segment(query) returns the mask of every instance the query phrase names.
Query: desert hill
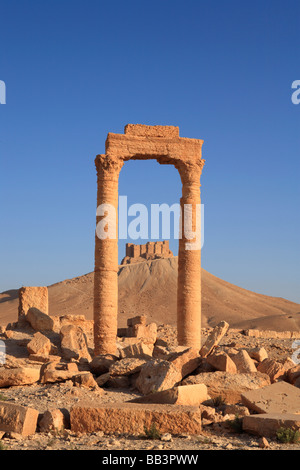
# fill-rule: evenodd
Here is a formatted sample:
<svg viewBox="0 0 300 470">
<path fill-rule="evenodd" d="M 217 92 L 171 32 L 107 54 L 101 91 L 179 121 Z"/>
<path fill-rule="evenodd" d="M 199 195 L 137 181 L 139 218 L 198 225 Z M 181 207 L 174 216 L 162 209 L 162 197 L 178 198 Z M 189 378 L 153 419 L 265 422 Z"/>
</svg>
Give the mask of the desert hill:
<svg viewBox="0 0 300 470">
<path fill-rule="evenodd" d="M 233 285 L 216 277 L 202 269 L 202 327 L 213 326 L 225 318 L 232 328 L 256 328 L 264 330 L 268 329 L 280 331 L 289 330 L 300 331 L 300 305 L 284 299 L 258 294 Z M 128 317 L 144 313 L 149 319 L 161 324 L 176 325 L 177 258 L 175 257 L 125 265 L 119 267 L 119 327 L 125 326 Z M 49 286 L 50 315 L 84 314 L 88 320 L 93 318 L 93 272 L 85 275 L 63 281 Z M 17 320 L 18 300 L 18 289 L 0 293 L 0 324 L 4 325 Z"/>
</svg>

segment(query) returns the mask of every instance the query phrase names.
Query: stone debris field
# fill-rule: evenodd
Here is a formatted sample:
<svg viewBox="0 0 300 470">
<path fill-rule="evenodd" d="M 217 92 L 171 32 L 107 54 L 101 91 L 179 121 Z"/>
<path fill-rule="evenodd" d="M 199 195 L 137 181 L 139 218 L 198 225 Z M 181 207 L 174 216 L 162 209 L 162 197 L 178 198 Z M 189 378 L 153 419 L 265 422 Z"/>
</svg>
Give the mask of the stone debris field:
<svg viewBox="0 0 300 470">
<path fill-rule="evenodd" d="M 93 322 L 86 320 L 84 316 L 48 316 L 46 288 L 20 288 L 18 322 L 0 328 L 0 339 L 5 351 L 0 369 L 0 449 L 58 449 L 137 450 L 266 449 L 300 449 L 300 365 L 295 362 L 293 343 L 300 333 L 250 330 L 232 330 L 224 320 L 214 328 L 202 329 L 202 349 L 178 346 L 175 327 L 147 322 L 145 315 L 128 318 L 127 328 L 118 329 L 115 354 L 93 355 Z"/>
</svg>

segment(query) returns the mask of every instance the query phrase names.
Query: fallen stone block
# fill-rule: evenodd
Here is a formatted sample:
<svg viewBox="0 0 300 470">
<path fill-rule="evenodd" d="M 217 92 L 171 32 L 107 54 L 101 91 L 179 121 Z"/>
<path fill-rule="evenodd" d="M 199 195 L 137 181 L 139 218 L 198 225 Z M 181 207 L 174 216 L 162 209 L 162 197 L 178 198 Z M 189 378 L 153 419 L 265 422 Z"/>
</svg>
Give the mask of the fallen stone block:
<svg viewBox="0 0 300 470">
<path fill-rule="evenodd" d="M 68 410 L 64 409 L 63 410 L 59 409 L 54 409 L 45 411 L 38 423 L 39 428 L 40 432 L 47 433 L 53 431 L 57 431 L 59 432 L 65 429 L 69 429 L 70 425 L 70 419 Z"/>
<path fill-rule="evenodd" d="M 19 299 L 18 316 L 19 320 L 23 320 L 27 314 L 29 309 L 33 307 L 37 309 L 47 315 L 48 315 L 48 287 L 25 287 L 25 286 L 19 289 Z"/>
<path fill-rule="evenodd" d="M 286 414 L 284 413 L 300 414 L 300 390 L 296 387 L 288 383 L 281 381 L 283 382 L 277 382 L 263 388 L 242 393 L 241 400 L 242 398 L 242 403 L 250 409 L 258 413 L 277 413 Z"/>
<path fill-rule="evenodd" d="M 109 378 L 106 383 L 106 386 L 110 388 L 115 388 L 117 389 L 122 388 L 126 389 L 130 387 L 131 383 L 130 378 L 127 376 L 116 376 L 112 377 L 109 377 Z M 98 380 L 97 383 L 99 383 Z"/>
<path fill-rule="evenodd" d="M 138 316 L 137 316 L 130 318 L 127 319 L 127 325 L 128 327 L 132 327 L 139 324 L 144 325 L 146 326 L 147 318 L 146 316 L 142 315 Z"/>
<path fill-rule="evenodd" d="M 95 379 L 98 386 L 101 387 L 106 384 L 109 380 L 110 378 L 110 374 L 108 373 L 106 373 L 101 375 Z"/>
<path fill-rule="evenodd" d="M 230 373 L 235 373 L 237 372 L 237 368 L 234 362 L 229 355 L 222 351 L 221 352 L 214 354 L 209 355 L 206 359 L 207 363 L 211 365 L 214 369 Z"/>
<path fill-rule="evenodd" d="M 29 408 L 2 401 L 0 401 L 0 431 L 17 433 L 23 436 L 33 435 L 36 431 L 38 416 L 39 415 L 38 411 L 32 408 Z"/>
<path fill-rule="evenodd" d="M 98 385 L 93 376 L 94 375 L 87 371 L 84 371 L 77 374 L 72 377 L 72 380 L 75 386 L 84 387 L 82 388 L 92 389 L 100 391 Z"/>
<path fill-rule="evenodd" d="M 28 311 L 26 316 L 26 320 L 31 326 L 35 331 L 53 331 L 53 329 L 54 323 L 52 318 L 51 317 L 40 310 L 34 307 L 31 307 Z"/>
<path fill-rule="evenodd" d="M 153 345 L 156 342 L 157 338 L 157 327 L 156 323 L 151 323 L 147 325 L 141 324 L 136 324 L 131 327 L 130 328 L 132 332 L 132 336 L 143 339 L 143 342 L 147 344 L 149 343 Z"/>
<path fill-rule="evenodd" d="M 29 354 L 46 356 L 50 354 L 51 348 L 51 343 L 50 339 L 45 336 L 42 333 L 38 332 L 34 334 L 33 338 L 27 345 L 27 349 Z"/>
<path fill-rule="evenodd" d="M 248 373 L 257 372 L 257 369 L 254 362 L 249 355 L 246 350 L 240 350 L 238 353 L 232 356 L 232 359 L 236 366 L 238 372 L 241 373 Z M 264 371 L 259 371 L 262 372 Z"/>
<path fill-rule="evenodd" d="M 97 376 L 104 374 L 108 372 L 110 367 L 118 360 L 118 357 L 114 355 L 109 354 L 96 356 L 93 359 L 89 364 L 91 372 Z"/>
<path fill-rule="evenodd" d="M 257 347 L 247 350 L 247 351 L 250 357 L 258 362 L 262 362 L 264 360 L 268 358 L 268 354 L 264 347 Z"/>
<path fill-rule="evenodd" d="M 52 355 L 46 355 L 34 354 L 30 354 L 28 358 L 29 358 L 30 361 L 40 363 L 48 363 L 49 361 L 54 362 L 58 362 L 62 359 L 61 358 L 60 356 Z"/>
<path fill-rule="evenodd" d="M 296 430 L 300 430 L 300 415 L 298 414 L 286 413 L 288 414 L 272 413 L 266 413 L 268 414 L 252 415 L 243 417 L 243 422 L 242 426 L 244 431 L 253 434 L 260 435 L 258 436 L 275 437 L 277 432 L 281 428 L 291 428 L 296 431 Z"/>
<path fill-rule="evenodd" d="M 248 330 L 243 330 L 243 334 L 247 336 L 255 337 L 260 338 L 268 338 L 268 339 L 272 338 L 285 339 L 300 338 L 300 332 L 298 331 L 284 331 L 280 332 L 271 330 L 266 330 L 246 329 Z"/>
<path fill-rule="evenodd" d="M 207 387 L 203 384 L 196 384 L 194 385 L 179 386 L 171 389 L 153 393 L 149 395 L 130 400 L 130 402 L 135 403 L 148 403 L 165 404 L 169 404 L 189 406 L 198 406 L 208 399 L 207 391 Z"/>
<path fill-rule="evenodd" d="M 180 406 L 168 405 L 121 403 L 104 405 L 84 404 L 75 405 L 70 411 L 71 430 L 76 433 L 89 433 L 102 431 L 106 434 L 122 434 L 139 435 L 145 433 L 145 429 L 150 429 L 154 423 L 159 433 L 170 433 L 174 435 L 185 433 L 193 435 L 197 435 L 201 433 L 201 412 L 199 407 Z"/>
<path fill-rule="evenodd" d="M 48 362 L 41 367 L 40 378 L 40 383 L 49 383 L 62 382 L 70 379 L 79 373 L 77 365 L 74 363 L 66 364 L 68 363 L 52 362 Z"/>
<path fill-rule="evenodd" d="M 17 367 L 19 368 L 5 369 L 0 367 L 0 388 L 4 388 L 12 386 L 30 385 L 39 381 L 40 375 L 40 368 L 33 368 Z"/>
<path fill-rule="evenodd" d="M 203 357 L 207 357 L 220 342 L 224 336 L 227 332 L 229 327 L 228 323 L 224 321 L 221 321 L 213 330 L 209 335 L 205 342 L 200 351 L 200 356 Z"/>
<path fill-rule="evenodd" d="M 61 349 L 63 357 L 67 360 L 75 359 L 78 360 L 83 358 L 91 362 L 91 357 L 88 350 L 87 339 L 85 334 L 81 327 L 73 325 L 65 325 L 60 329 L 61 345 Z"/>
<path fill-rule="evenodd" d="M 154 346 L 150 344 L 146 344 L 142 342 L 144 341 L 139 341 L 139 342 L 129 345 L 122 349 L 120 349 L 120 357 L 123 358 L 131 358 L 135 357 L 144 358 L 151 358 L 152 356 Z"/>
<path fill-rule="evenodd" d="M 295 384 L 295 383 L 300 376 L 300 364 L 290 368 L 287 372 L 287 376 L 288 380 L 291 384 Z"/>
<path fill-rule="evenodd" d="M 285 376 L 287 371 L 285 365 L 272 359 L 265 359 L 264 361 L 259 364 L 258 363 L 257 369 L 258 371 L 266 374 L 270 376 L 271 383 L 273 383 L 279 380 L 283 380 Z"/>
<path fill-rule="evenodd" d="M 224 415 L 232 415 L 240 417 L 241 416 L 246 416 L 250 415 L 249 409 L 245 406 L 237 404 L 232 404 L 230 405 L 225 405 L 224 409 L 223 411 Z"/>
<path fill-rule="evenodd" d="M 147 395 L 154 392 L 159 391 L 166 390 L 172 388 L 180 382 L 182 378 L 181 372 L 173 363 L 166 361 L 157 359 L 145 363 L 142 368 L 139 376 L 136 381 L 136 387 L 142 394 Z"/>
<path fill-rule="evenodd" d="M 122 375 L 127 376 L 140 372 L 143 366 L 146 362 L 144 359 L 136 358 L 125 358 L 113 363 L 110 367 L 109 372 L 112 378 L 114 376 L 118 376 Z"/>
<path fill-rule="evenodd" d="M 185 385 L 201 383 L 206 385 L 208 389 L 208 393 L 211 398 L 222 397 L 227 404 L 233 404 L 241 402 L 241 394 L 247 391 L 257 389 L 270 385 L 270 380 L 268 376 L 259 372 L 247 374 L 243 373 L 239 374 L 233 374 L 226 372 L 217 371 L 215 372 L 209 372 L 201 373 L 197 375 L 188 377 L 182 381 L 182 385 Z"/>
<path fill-rule="evenodd" d="M 193 372 L 199 367 L 201 360 L 198 349 L 190 348 L 181 350 L 183 351 L 173 353 L 168 356 L 168 360 L 179 372 L 182 379 Z"/>
</svg>

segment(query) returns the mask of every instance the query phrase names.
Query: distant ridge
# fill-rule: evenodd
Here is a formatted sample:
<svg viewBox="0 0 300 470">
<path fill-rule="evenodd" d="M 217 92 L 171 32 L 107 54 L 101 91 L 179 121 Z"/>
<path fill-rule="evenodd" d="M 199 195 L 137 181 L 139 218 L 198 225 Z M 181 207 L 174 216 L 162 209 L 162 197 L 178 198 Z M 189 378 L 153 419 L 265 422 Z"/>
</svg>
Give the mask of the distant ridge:
<svg viewBox="0 0 300 470">
<path fill-rule="evenodd" d="M 232 328 L 253 328 L 265 330 L 286 331 L 284 330 L 300 331 L 300 305 L 284 299 L 258 294 L 236 286 L 216 277 L 202 269 L 202 323 L 203 327 L 216 325 L 220 320 L 226 320 Z M 128 317 L 140 314 L 146 314 L 148 319 L 161 324 L 176 325 L 177 257 L 161 259 L 120 266 L 119 271 L 119 327 L 125 326 Z M 88 320 L 93 318 L 93 272 L 71 279 L 65 280 L 49 286 L 50 315 L 84 314 Z M 18 290 L 11 290 L 0 294 L 0 324 L 4 325 L 17 320 L 18 298 Z"/>
</svg>

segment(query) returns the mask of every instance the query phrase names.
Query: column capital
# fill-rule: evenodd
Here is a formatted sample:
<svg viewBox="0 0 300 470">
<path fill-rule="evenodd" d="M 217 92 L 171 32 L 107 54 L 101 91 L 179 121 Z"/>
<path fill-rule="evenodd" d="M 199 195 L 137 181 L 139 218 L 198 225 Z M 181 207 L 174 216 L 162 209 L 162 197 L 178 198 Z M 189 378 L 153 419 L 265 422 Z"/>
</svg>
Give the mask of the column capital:
<svg viewBox="0 0 300 470">
<path fill-rule="evenodd" d="M 120 158 L 116 158 L 116 157 L 113 158 L 105 154 L 101 154 L 96 156 L 95 160 L 95 164 L 97 171 L 98 176 L 103 177 L 111 177 L 118 176 L 121 169 L 122 169 L 124 162 L 124 160 Z"/>
<path fill-rule="evenodd" d="M 180 161 L 179 163 L 175 165 L 179 172 L 183 186 L 185 184 L 192 184 L 198 182 L 200 185 L 200 178 L 205 163 L 205 159 L 201 159 L 196 162 L 191 163 L 191 162 Z"/>
</svg>

